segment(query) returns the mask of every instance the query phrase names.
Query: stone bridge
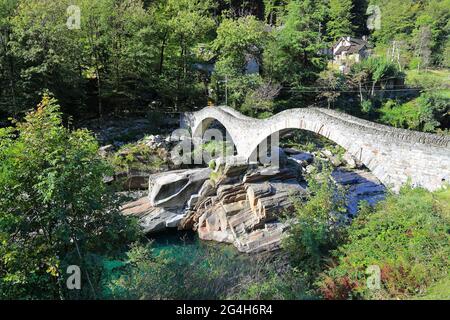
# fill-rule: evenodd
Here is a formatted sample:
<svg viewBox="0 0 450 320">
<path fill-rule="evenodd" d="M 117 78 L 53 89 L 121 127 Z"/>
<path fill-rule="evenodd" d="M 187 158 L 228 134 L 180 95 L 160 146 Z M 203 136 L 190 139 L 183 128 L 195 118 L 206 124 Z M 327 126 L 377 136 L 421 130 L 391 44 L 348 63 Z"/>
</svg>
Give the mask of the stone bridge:
<svg viewBox="0 0 450 320">
<path fill-rule="evenodd" d="M 204 132 L 213 121 L 217 120 L 223 125 L 234 142 L 238 155 L 249 158 L 260 143 L 276 132 L 287 129 L 300 129 L 313 132 L 329 139 L 342 147 L 358 159 L 384 184 L 394 190 L 398 190 L 400 186 L 409 180 L 413 185 L 421 186 L 430 190 L 436 190 L 450 180 L 450 137 L 401 129 L 374 123 L 332 110 L 316 108 L 306 108 L 290 109 L 263 120 L 251 118 L 243 115 L 230 107 L 207 107 L 197 112 L 187 113 L 182 116 L 181 123 L 182 127 L 191 127 L 193 138 L 202 137 Z"/>
</svg>

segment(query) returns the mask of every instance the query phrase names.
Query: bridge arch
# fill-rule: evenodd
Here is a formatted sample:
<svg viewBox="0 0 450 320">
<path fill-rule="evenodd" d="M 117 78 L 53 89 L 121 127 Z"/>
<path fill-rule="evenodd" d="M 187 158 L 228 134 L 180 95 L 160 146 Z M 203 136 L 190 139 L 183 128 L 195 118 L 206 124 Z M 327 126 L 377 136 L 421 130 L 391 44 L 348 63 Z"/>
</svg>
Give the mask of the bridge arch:
<svg viewBox="0 0 450 320">
<path fill-rule="evenodd" d="M 233 140 L 237 150 L 238 155 L 249 158 L 260 142 L 275 133 L 285 129 L 299 129 L 313 132 L 323 136 L 341 146 L 364 164 L 381 182 L 395 190 L 409 180 L 415 185 L 419 185 L 431 190 L 437 189 L 450 180 L 450 137 L 395 128 L 374 123 L 332 110 L 312 108 L 289 109 L 264 120 L 247 117 L 234 110 L 227 107 L 207 107 L 199 111 L 183 115 L 181 125 L 191 127 L 194 138 L 199 138 L 209 120 L 214 119 L 223 124 Z"/>
</svg>

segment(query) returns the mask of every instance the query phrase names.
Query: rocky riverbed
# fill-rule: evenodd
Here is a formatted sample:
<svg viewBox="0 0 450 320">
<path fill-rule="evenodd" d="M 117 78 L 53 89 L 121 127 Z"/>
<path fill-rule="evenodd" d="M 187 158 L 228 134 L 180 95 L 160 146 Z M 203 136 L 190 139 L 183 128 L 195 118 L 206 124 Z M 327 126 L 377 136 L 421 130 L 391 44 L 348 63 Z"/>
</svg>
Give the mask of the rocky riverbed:
<svg viewBox="0 0 450 320">
<path fill-rule="evenodd" d="M 281 167 L 266 167 L 251 163 L 237 156 L 216 159 L 210 167 L 181 169 L 168 167 L 157 172 L 147 171 L 141 172 L 142 179 L 133 189 L 149 188 L 140 197 L 123 205 L 121 213 L 138 217 L 143 231 L 149 235 L 166 229 L 195 230 L 200 239 L 233 244 L 240 252 L 251 253 L 276 250 L 280 248 L 281 241 L 292 221 L 284 214 L 293 210 L 296 202 L 304 200 L 309 191 L 304 176 L 313 173 L 316 167 L 328 162 L 333 169 L 331 176 L 334 182 L 345 190 L 347 209 L 346 215 L 350 218 L 357 214 L 359 201 L 366 201 L 372 205 L 384 198 L 386 188 L 356 160 L 347 154 L 338 155 L 326 149 L 308 153 L 294 148 L 279 149 Z M 166 149 L 171 142 L 166 138 L 153 136 L 143 139 L 152 150 Z"/>
</svg>

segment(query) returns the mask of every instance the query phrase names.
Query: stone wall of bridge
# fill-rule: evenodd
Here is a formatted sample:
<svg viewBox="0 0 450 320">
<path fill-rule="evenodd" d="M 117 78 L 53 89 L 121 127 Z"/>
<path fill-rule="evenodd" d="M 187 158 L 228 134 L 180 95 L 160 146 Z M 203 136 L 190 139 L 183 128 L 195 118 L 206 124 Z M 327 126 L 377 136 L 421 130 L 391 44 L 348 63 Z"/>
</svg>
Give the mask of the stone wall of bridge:
<svg viewBox="0 0 450 320">
<path fill-rule="evenodd" d="M 235 144 L 238 155 L 250 157 L 260 143 L 276 132 L 287 129 L 300 129 L 310 131 L 323 136 L 341 146 L 362 162 L 383 183 L 394 190 L 398 190 L 400 186 L 410 180 L 412 184 L 421 186 L 431 190 L 437 189 L 450 180 L 450 137 L 395 128 L 374 123 L 332 110 L 312 108 L 289 109 L 264 120 L 247 117 L 228 107 L 207 107 L 199 111 L 182 115 L 182 126 L 191 128 L 193 137 L 198 138 L 202 137 L 205 130 L 212 121 L 217 120 L 224 126 Z"/>
</svg>

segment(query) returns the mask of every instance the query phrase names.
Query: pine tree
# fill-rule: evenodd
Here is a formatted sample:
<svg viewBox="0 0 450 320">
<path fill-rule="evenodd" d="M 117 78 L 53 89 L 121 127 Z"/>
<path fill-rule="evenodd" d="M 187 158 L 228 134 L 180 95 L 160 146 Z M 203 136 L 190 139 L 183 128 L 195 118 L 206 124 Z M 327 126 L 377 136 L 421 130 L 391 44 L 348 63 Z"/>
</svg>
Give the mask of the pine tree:
<svg viewBox="0 0 450 320">
<path fill-rule="evenodd" d="M 332 40 L 336 40 L 343 36 L 350 36 L 354 34 L 354 27 L 352 24 L 352 11 L 353 7 L 352 0 L 330 0 L 329 9 L 329 20 L 326 25 L 328 34 Z"/>
</svg>

